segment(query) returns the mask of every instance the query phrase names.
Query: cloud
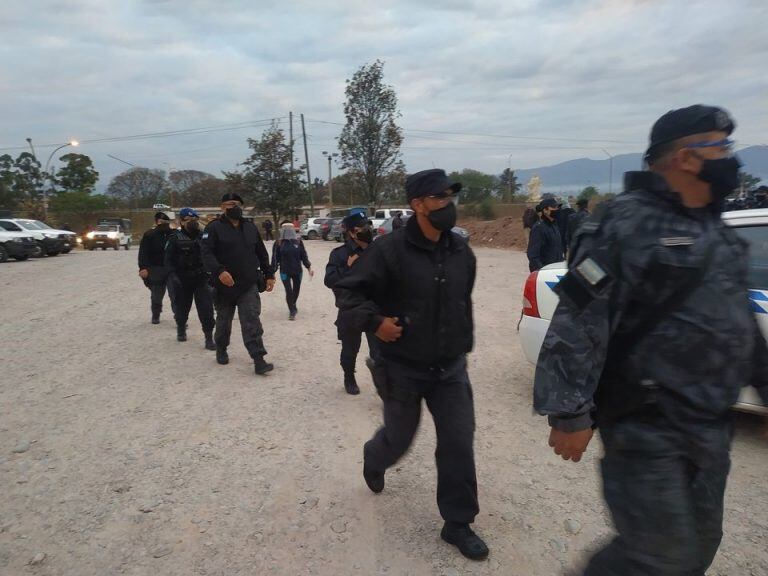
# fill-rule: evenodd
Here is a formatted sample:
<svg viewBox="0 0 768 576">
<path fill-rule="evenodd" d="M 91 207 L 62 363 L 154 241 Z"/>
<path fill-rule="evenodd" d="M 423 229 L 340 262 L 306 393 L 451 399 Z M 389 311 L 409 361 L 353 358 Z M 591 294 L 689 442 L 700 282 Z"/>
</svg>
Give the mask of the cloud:
<svg viewBox="0 0 768 576">
<path fill-rule="evenodd" d="M 668 109 L 701 101 L 729 107 L 740 123 L 736 137 L 745 144 L 764 143 L 768 122 L 764 109 L 768 85 L 764 72 L 768 41 L 763 29 L 768 7 L 762 0 L 707 1 L 549 0 L 437 0 L 317 3 L 312 1 L 274 2 L 181 0 L 117 2 L 113 0 L 40 1 L 32 3 L 3 3 L 0 7 L 0 54 L 7 65 L 0 68 L 0 105 L 5 114 L 1 146 L 23 146 L 27 136 L 40 146 L 74 138 L 87 139 L 227 124 L 305 113 L 314 175 L 325 173 L 321 151 L 332 148 L 341 127 L 316 121 L 341 122 L 345 82 L 362 63 L 384 59 L 386 79 L 398 92 L 406 138 L 403 151 L 409 170 L 435 165 L 500 172 L 511 159 L 513 166 L 530 167 L 582 156 L 604 157 L 603 147 L 615 154 L 642 150 L 651 123 Z M 125 167 L 107 156 L 111 154 L 155 168 L 195 168 L 215 173 L 231 169 L 247 155 L 246 137 L 258 137 L 259 127 L 129 142 L 83 145 L 106 181 Z M 458 134 L 432 134 L 417 129 Z"/>
</svg>

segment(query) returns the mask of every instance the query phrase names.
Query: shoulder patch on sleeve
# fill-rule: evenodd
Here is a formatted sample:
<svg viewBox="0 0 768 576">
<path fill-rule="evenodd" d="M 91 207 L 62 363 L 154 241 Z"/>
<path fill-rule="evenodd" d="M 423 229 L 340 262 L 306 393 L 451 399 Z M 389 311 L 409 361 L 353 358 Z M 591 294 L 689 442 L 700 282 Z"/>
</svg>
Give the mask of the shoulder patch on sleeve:
<svg viewBox="0 0 768 576">
<path fill-rule="evenodd" d="M 202 238 L 203 240 L 208 238 L 209 237 L 209 233 L 207 231 L 203 233 Z"/>
</svg>

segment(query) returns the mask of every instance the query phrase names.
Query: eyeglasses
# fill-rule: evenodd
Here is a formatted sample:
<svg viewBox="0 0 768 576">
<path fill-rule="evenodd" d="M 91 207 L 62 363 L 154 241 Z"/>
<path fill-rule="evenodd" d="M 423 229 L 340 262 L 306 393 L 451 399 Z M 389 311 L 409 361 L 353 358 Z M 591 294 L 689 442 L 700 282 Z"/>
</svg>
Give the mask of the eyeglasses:
<svg viewBox="0 0 768 576">
<path fill-rule="evenodd" d="M 715 141 L 708 141 L 689 144 L 684 147 L 688 148 L 722 148 L 728 151 L 732 151 L 735 143 L 734 140 L 727 138 Z"/>
</svg>

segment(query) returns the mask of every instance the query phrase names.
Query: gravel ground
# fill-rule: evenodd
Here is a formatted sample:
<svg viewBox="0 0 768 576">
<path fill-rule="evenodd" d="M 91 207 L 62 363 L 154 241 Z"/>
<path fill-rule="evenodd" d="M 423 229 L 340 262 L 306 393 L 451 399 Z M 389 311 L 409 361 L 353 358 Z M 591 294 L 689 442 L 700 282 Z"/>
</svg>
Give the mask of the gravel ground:
<svg viewBox="0 0 768 576">
<path fill-rule="evenodd" d="M 487 539 L 492 553 L 486 562 L 470 563 L 439 539 L 440 520 L 435 502 L 434 428 L 426 416 L 411 452 L 387 476 L 387 488 L 380 496 L 369 493 L 361 478 L 362 446 L 380 423 L 380 406 L 360 355 L 358 366 L 362 395 L 352 398 L 342 391 L 332 296 L 320 278 L 333 243 L 308 242 L 309 253 L 319 272 L 312 282 L 305 276 L 297 321 L 289 323 L 281 285 L 263 299 L 265 341 L 276 370 L 265 378 L 255 376 L 235 326 L 229 366 L 216 366 L 213 353 L 204 350 L 199 325 L 193 313 L 187 343 L 176 343 L 172 319 L 166 311 L 159 326 L 149 324 L 149 293 L 136 277 L 136 251 L 76 252 L 65 256 L 0 265 L 2 315 L 0 357 L 0 575 L 95 575 L 445 575 L 482 574 L 552 576 L 573 565 L 611 532 L 601 501 L 597 466 L 601 444 L 595 442 L 580 465 L 561 461 L 548 450 L 546 420 L 530 414 L 532 369 L 523 359 L 515 332 L 526 265 L 523 253 L 478 248 L 479 275 L 475 294 L 477 345 L 470 362 L 478 420 L 476 444 L 481 510 L 475 528 Z M 710 575 L 768 575 L 768 445 L 761 439 L 758 419 L 739 417 L 727 501 L 725 539 Z"/>
</svg>

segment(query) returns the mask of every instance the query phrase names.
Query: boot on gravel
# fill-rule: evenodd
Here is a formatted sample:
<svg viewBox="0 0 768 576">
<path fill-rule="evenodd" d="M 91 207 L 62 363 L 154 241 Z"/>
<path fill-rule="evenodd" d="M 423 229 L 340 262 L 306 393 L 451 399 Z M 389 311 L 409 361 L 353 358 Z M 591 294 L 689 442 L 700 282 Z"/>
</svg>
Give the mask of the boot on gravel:
<svg viewBox="0 0 768 576">
<path fill-rule="evenodd" d="M 204 335 L 205 339 L 205 343 L 204 345 L 206 350 L 216 350 L 216 347 L 215 343 L 213 339 L 212 332 L 205 332 Z"/>
</svg>

